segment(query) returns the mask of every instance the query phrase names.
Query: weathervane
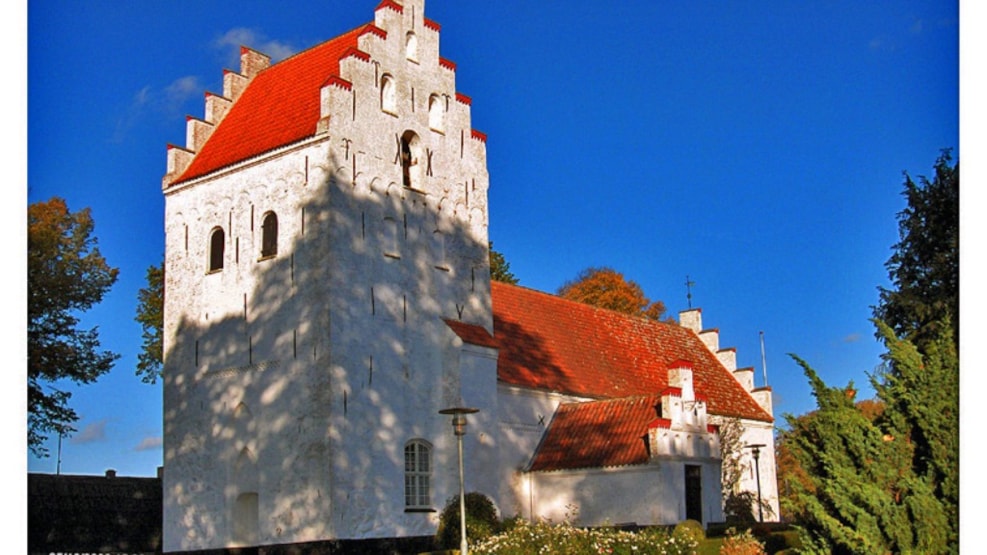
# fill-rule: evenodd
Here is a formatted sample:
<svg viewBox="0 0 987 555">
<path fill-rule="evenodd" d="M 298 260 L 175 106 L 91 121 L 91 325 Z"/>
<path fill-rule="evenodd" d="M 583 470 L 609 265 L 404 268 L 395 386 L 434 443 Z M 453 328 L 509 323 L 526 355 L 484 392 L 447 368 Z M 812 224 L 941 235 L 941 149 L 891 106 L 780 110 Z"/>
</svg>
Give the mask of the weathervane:
<svg viewBox="0 0 987 555">
<path fill-rule="evenodd" d="M 687 290 L 687 294 L 688 308 L 692 309 L 691 300 L 692 297 L 691 292 L 691 286 L 695 285 L 695 282 L 690 280 L 689 276 L 687 274 L 687 279 L 685 283 Z"/>
</svg>

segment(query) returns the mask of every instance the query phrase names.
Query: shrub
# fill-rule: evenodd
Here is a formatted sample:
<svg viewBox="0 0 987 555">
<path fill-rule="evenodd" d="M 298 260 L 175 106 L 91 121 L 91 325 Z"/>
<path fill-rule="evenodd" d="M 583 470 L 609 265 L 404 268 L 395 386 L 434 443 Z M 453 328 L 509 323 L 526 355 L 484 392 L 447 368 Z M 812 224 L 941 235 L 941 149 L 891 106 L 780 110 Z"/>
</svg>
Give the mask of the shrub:
<svg viewBox="0 0 987 555">
<path fill-rule="evenodd" d="M 694 520 L 685 520 L 676 525 L 672 533 L 672 537 L 678 540 L 687 539 L 693 540 L 697 545 L 705 540 L 705 532 L 701 523 Z"/>
<path fill-rule="evenodd" d="M 499 531 L 500 525 L 496 509 L 491 499 L 479 492 L 470 492 L 465 494 L 466 524 L 466 533 L 468 542 L 472 544 L 491 536 Z M 448 500 L 441 514 L 436 534 L 436 539 L 439 546 L 445 548 L 458 548 L 461 542 L 460 521 L 460 499 L 458 495 Z"/>
<path fill-rule="evenodd" d="M 586 555 L 604 553 L 616 555 L 635 555 L 655 553 L 670 555 L 693 555 L 699 544 L 690 539 L 674 539 L 664 528 L 650 528 L 635 532 L 622 531 L 614 528 L 583 529 L 574 527 L 569 521 L 559 524 L 543 521 L 532 523 L 518 519 L 511 529 L 470 547 L 470 552 L 475 555 L 538 555 L 546 553 L 556 553 L 568 555 Z"/>
<path fill-rule="evenodd" d="M 727 536 L 720 548 L 719 555 L 767 555 L 763 544 L 754 537 L 750 530 L 738 533 L 732 528 L 727 531 Z"/>
</svg>

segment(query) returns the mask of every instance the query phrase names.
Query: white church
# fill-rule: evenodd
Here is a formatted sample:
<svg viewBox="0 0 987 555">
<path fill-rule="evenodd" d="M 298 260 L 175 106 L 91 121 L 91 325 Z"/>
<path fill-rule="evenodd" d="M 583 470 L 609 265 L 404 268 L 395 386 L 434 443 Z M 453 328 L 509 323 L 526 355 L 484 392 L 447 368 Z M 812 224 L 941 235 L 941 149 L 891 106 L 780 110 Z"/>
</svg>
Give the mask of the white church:
<svg viewBox="0 0 987 555">
<path fill-rule="evenodd" d="M 753 368 L 736 368 L 736 349 L 720 347 L 717 329 L 704 329 L 699 308 L 681 312 L 678 324 L 649 321 L 560 299 L 547 293 L 490 280 L 485 134 L 471 127 L 471 98 L 457 89 L 456 64 L 439 53 L 440 25 L 424 16 L 424 0 L 382 0 L 366 24 L 277 63 L 258 51 L 242 47 L 240 71 L 225 70 L 222 93 L 206 92 L 204 117 L 188 117 L 185 146 L 169 145 L 163 191 L 166 201 L 164 415 L 164 552 L 434 535 L 442 506 L 459 492 L 457 439 L 444 408 L 472 407 L 464 442 L 466 489 L 490 496 L 502 516 L 560 520 L 575 506 L 581 524 L 674 524 L 689 517 L 705 524 L 723 521 L 719 423 L 739 418 L 747 445 L 763 444 L 757 469 L 745 450 L 743 489 L 756 491 L 756 469 L 768 519 L 778 517 L 771 389 L 754 387 Z"/>
</svg>

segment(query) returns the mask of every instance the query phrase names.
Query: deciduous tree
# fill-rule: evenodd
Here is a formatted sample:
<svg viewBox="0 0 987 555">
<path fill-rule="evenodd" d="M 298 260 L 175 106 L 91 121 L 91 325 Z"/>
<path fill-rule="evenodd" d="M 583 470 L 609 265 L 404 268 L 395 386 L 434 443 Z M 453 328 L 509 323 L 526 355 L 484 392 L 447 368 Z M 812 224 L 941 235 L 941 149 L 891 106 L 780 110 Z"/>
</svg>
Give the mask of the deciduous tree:
<svg viewBox="0 0 987 555">
<path fill-rule="evenodd" d="M 28 447 L 38 456 L 48 456 L 43 444 L 49 433 L 65 433 L 72 430 L 71 424 L 79 419 L 68 403 L 72 393 L 55 388 L 55 382 L 66 379 L 82 384 L 90 383 L 111 369 L 119 355 L 100 349 L 98 328 L 79 329 L 79 315 L 98 303 L 117 279 L 118 270 L 109 266 L 97 247 L 93 220 L 88 208 L 71 213 L 63 199 L 55 197 L 47 201 L 33 203 L 28 208 L 28 385 Z"/>
<path fill-rule="evenodd" d="M 164 283 L 164 268 L 163 263 L 158 266 L 152 266 L 147 269 L 146 276 L 147 286 L 138 291 L 138 305 L 135 320 L 142 325 L 142 340 L 141 351 L 138 355 L 137 373 L 145 383 L 155 384 L 160 375 L 163 362 L 163 350 L 162 335 L 163 331 Z"/>
<path fill-rule="evenodd" d="M 660 301 L 653 302 L 646 297 L 640 285 L 633 281 L 625 279 L 622 273 L 608 267 L 591 267 L 580 272 L 576 279 L 567 282 L 561 286 L 557 292 L 558 296 L 571 300 L 632 315 L 645 317 L 654 320 L 661 320 L 665 312 L 665 305 Z"/>
</svg>

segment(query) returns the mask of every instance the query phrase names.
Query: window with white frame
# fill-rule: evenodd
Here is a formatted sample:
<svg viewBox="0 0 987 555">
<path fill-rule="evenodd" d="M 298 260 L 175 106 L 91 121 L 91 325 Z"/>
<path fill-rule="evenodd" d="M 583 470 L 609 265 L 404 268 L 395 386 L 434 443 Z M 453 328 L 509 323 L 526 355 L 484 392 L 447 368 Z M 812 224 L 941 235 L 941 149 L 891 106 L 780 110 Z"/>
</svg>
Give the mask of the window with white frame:
<svg viewBox="0 0 987 555">
<path fill-rule="evenodd" d="M 431 463 L 431 446 L 423 440 L 416 439 L 408 442 L 405 447 L 405 483 L 404 496 L 406 509 L 431 509 L 430 489 Z"/>
</svg>

